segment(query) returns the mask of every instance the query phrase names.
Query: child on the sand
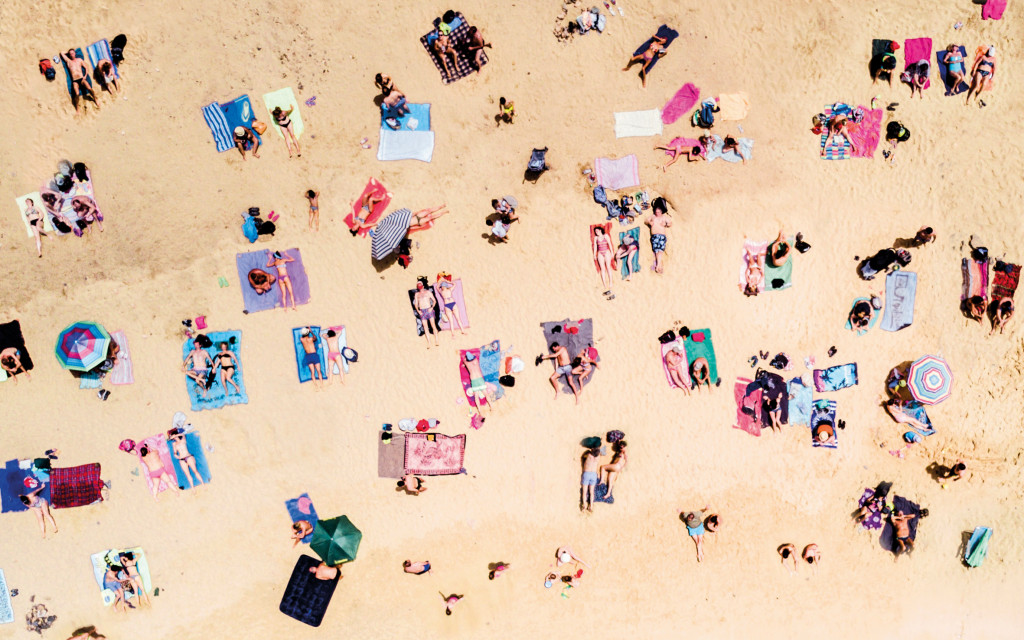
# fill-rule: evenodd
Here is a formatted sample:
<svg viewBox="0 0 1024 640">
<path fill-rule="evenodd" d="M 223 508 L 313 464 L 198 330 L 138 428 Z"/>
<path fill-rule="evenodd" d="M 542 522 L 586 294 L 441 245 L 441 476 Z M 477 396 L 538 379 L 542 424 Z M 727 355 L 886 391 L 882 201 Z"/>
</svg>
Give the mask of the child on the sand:
<svg viewBox="0 0 1024 640">
<path fill-rule="evenodd" d="M 314 225 L 317 232 L 319 229 L 319 207 L 318 202 L 319 192 L 311 189 L 306 192 L 306 197 L 309 202 L 309 226 L 310 230 L 314 230 Z"/>
</svg>

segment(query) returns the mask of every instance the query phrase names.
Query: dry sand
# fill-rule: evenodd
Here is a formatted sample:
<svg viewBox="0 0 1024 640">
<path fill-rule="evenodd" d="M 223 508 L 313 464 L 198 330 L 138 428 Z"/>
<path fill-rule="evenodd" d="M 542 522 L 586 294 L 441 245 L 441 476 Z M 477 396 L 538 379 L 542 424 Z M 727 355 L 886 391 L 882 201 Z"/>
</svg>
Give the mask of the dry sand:
<svg viewBox="0 0 1024 640">
<path fill-rule="evenodd" d="M 1012 5 L 1001 22 L 982 22 L 971 3 L 727 2 L 704 4 L 623 0 L 626 17 L 609 18 L 607 32 L 560 45 L 549 32 L 559 2 L 483 2 L 461 8 L 495 45 L 482 75 L 444 87 L 417 39 L 446 7 L 419 2 L 347 3 L 68 3 L 12 1 L 2 7 L 5 135 L 0 143 L 4 320 L 19 318 L 37 365 L 31 380 L 1 385 L 0 449 L 8 460 L 59 447 L 64 465 L 100 461 L 114 491 L 103 505 L 56 512 L 61 533 L 44 542 L 29 514 L 6 515 L 0 542 L 0 566 L 15 589 L 16 624 L 0 627 L 0 638 L 28 637 L 20 622 L 32 593 L 60 617 L 49 638 L 94 623 L 111 638 L 522 637 L 673 637 L 714 632 L 724 637 L 1018 638 L 1021 623 L 1020 452 L 1021 320 L 996 338 L 959 315 L 960 261 L 968 234 L 980 233 L 994 254 L 1024 260 L 1014 168 L 1021 166 L 1018 6 Z M 209 445 L 213 484 L 199 492 L 154 502 L 118 442 L 163 431 L 188 403 L 180 370 L 180 319 L 201 314 L 217 329 L 241 329 L 250 404 L 189 415 Z M 529 367 L 481 431 L 469 431 L 465 475 L 430 479 L 422 497 L 396 495 L 393 482 L 375 477 L 379 424 L 410 416 L 438 416 L 446 433 L 468 432 L 455 352 L 496 338 L 525 357 Z M 836 363 L 858 361 L 861 385 L 834 395 L 848 425 L 837 451 L 812 450 L 803 427 L 756 439 L 735 429 L 731 386 L 758 348 L 826 358 L 834 343 Z M 654 276 L 646 231 L 642 243 L 643 273 L 606 303 L 588 253 L 587 225 L 601 220 L 578 169 L 597 156 L 638 153 L 645 185 L 668 196 L 675 207 L 666 274 Z M 663 176 L 654 138 L 614 140 L 611 112 L 659 107 L 687 80 L 709 94 L 745 90 L 753 107 L 742 129 L 757 142 L 748 166 L 679 163 Z M 322 516 L 347 514 L 365 533 L 358 560 L 347 567 L 321 629 L 314 630 L 277 613 L 278 603 L 298 552 L 290 549 L 284 500 L 307 490 Z M 980 111 L 933 88 L 911 102 L 905 85 L 872 86 L 865 70 L 872 37 L 918 37 L 999 46 L 999 85 Z M 273 247 L 301 247 L 314 299 L 298 311 L 242 315 L 233 254 L 249 247 L 238 232 L 239 213 L 254 204 L 283 216 Z M 913 255 L 920 278 L 914 326 L 855 338 L 842 328 L 850 300 L 873 289 L 855 277 L 855 261 L 926 224 L 936 227 L 940 240 Z M 301 108 L 306 122 L 303 159 L 289 161 L 282 142 L 271 133 L 258 161 L 215 151 L 199 107 L 247 92 L 264 120 L 261 95 L 284 85 L 318 104 Z M 90 165 L 107 230 L 84 239 L 45 239 L 41 261 L 17 220 L 11 199 L 38 187 L 62 157 Z M 822 162 L 808 121 L 828 101 L 866 103 L 875 95 L 901 103 L 896 114 L 914 133 L 894 167 L 875 161 Z M 347 235 L 341 217 L 372 174 L 395 192 L 394 205 L 420 208 L 447 202 L 453 213 L 417 239 L 413 268 L 375 270 L 367 242 Z M 902 432 L 878 406 L 888 368 L 928 352 L 946 356 L 957 377 L 953 398 L 930 411 L 938 432 L 901 461 L 887 453 Z M 138 380 L 100 404 L 49 356 L 59 329 L 80 318 L 128 332 Z M 130 37 L 121 98 L 75 118 L 62 79 L 47 84 L 35 70 L 38 58 L 122 32 Z M 373 74 L 390 73 L 413 102 L 430 102 L 438 140 L 433 163 L 381 163 L 357 141 L 377 137 Z M 528 364 L 544 348 L 539 322 L 593 316 L 602 366 L 577 408 L 567 395 L 553 401 L 547 371 Z M 883 479 L 930 509 L 914 557 L 897 562 L 848 522 L 856 495 Z M 405 292 L 415 276 L 445 269 L 465 279 L 471 334 L 428 351 L 414 332 Z M 713 329 L 723 388 L 691 398 L 667 388 L 658 358 L 656 337 L 675 320 Z M 151 608 L 122 617 L 102 607 L 87 555 L 107 547 L 143 545 L 160 593 Z M 360 355 L 346 386 L 318 392 L 295 381 L 290 328 L 340 321 Z M 772 238 L 779 228 L 804 231 L 814 250 L 797 258 L 792 289 L 745 300 L 734 285 L 743 237 Z M 632 454 L 614 504 L 585 517 L 577 511 L 579 440 L 615 428 L 625 430 Z M 682 32 L 643 90 L 635 73 L 619 72 L 629 53 L 664 21 Z M 541 585 L 557 545 L 567 543 L 594 566 L 568 600 Z M 677 511 L 709 503 L 726 523 L 699 566 Z M 522 218 L 505 247 L 483 239 L 489 200 L 509 192 L 519 198 Z M 774 548 L 785 542 L 821 545 L 822 569 L 793 576 L 780 567 Z M 995 527 L 986 565 L 968 572 L 955 557 L 963 533 L 980 524 Z M 972 477 L 943 491 L 924 471 L 930 461 L 967 458 Z M 531 147 L 548 145 L 553 169 L 534 186 L 519 184 Z M 304 189 L 321 190 L 321 232 L 306 231 Z M 520 116 L 514 127 L 494 127 L 500 95 L 514 99 Z M 434 572 L 421 578 L 401 574 L 403 559 L 430 559 Z M 445 617 L 439 592 L 466 594 L 452 617 Z M 511 561 L 509 574 L 489 583 L 487 563 Z M 667 128 L 665 139 L 693 131 L 682 121 Z"/>
</svg>

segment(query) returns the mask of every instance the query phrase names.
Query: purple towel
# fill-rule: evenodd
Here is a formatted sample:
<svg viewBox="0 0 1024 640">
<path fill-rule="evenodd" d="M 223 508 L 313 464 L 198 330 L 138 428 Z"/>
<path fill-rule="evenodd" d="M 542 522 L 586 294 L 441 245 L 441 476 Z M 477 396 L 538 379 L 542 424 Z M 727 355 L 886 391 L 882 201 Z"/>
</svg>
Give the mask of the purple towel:
<svg viewBox="0 0 1024 640">
<path fill-rule="evenodd" d="M 662 110 L 662 123 L 669 124 L 673 123 L 686 113 L 698 102 L 701 90 L 691 83 L 687 83 L 681 88 L 675 94 L 665 105 Z"/>
<path fill-rule="evenodd" d="M 250 313 L 281 307 L 281 294 L 279 282 L 275 281 L 270 290 L 262 295 L 257 294 L 248 281 L 248 274 L 253 269 L 260 269 L 276 277 L 278 273 L 276 267 L 267 267 L 268 257 L 266 250 L 236 254 L 236 261 L 245 312 Z M 286 264 L 288 275 L 293 288 L 296 305 L 307 304 L 310 299 L 309 282 L 304 268 L 300 251 L 295 247 L 284 252 L 295 261 Z M 288 302 L 292 301 L 289 295 Z"/>
<path fill-rule="evenodd" d="M 870 530 L 880 529 L 883 525 L 883 520 L 881 511 L 874 511 L 860 523 L 864 528 Z M 875 494 L 875 490 L 871 488 L 866 488 L 858 501 L 858 506 L 863 507 L 871 501 Z"/>
</svg>

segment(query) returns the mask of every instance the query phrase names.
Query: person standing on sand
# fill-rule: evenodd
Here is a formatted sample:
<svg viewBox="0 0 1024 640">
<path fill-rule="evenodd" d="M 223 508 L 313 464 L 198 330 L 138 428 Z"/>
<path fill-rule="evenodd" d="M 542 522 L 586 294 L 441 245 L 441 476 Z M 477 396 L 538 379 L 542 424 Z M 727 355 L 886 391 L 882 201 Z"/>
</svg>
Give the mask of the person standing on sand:
<svg viewBox="0 0 1024 640">
<path fill-rule="evenodd" d="M 582 512 L 586 506 L 586 510 L 592 512 L 592 504 L 594 500 L 594 494 L 598 479 L 598 469 L 599 471 L 598 459 L 601 451 L 595 447 L 584 452 L 581 458 L 582 473 L 581 478 L 581 490 L 579 507 Z"/>
<path fill-rule="evenodd" d="M 654 253 L 654 263 L 651 269 L 659 274 L 663 273 L 667 240 L 666 232 L 673 222 L 667 212 L 667 205 L 664 198 L 658 197 L 652 203 L 652 214 L 647 217 L 644 222 L 650 228 L 652 249 Z"/>
<path fill-rule="evenodd" d="M 680 511 L 680 516 L 684 523 L 691 538 L 694 542 L 696 549 L 697 558 L 698 562 L 702 562 L 704 558 L 703 545 L 703 536 L 705 529 L 703 520 L 704 514 L 710 507 L 706 505 L 703 510 L 686 512 Z"/>
<path fill-rule="evenodd" d="M 537 361 L 538 366 L 543 359 L 554 359 L 556 366 L 555 371 L 549 379 L 555 391 L 555 398 L 557 399 L 559 395 L 558 379 L 564 375 L 575 397 L 577 405 L 579 402 L 579 389 L 573 379 L 572 371 L 573 369 L 570 355 L 567 349 L 556 342 L 552 342 L 550 346 L 552 353 L 547 355 L 540 356 Z"/>
</svg>

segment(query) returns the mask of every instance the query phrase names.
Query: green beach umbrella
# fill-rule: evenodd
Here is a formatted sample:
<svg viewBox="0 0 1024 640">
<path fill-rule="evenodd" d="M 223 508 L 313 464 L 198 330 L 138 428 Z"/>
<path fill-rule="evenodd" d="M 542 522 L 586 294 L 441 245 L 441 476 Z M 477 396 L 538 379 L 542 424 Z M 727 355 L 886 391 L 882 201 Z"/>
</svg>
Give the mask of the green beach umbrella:
<svg viewBox="0 0 1024 640">
<path fill-rule="evenodd" d="M 332 566 L 355 560 L 362 535 L 361 531 L 355 527 L 345 515 L 331 519 L 318 521 L 314 530 L 310 548 L 321 557 L 325 563 Z"/>
</svg>

